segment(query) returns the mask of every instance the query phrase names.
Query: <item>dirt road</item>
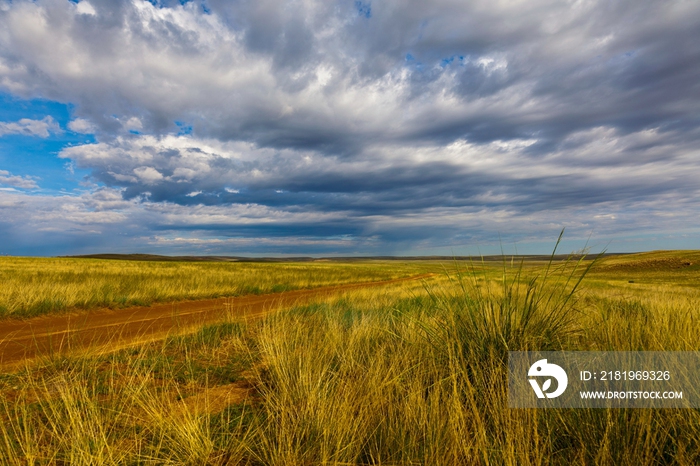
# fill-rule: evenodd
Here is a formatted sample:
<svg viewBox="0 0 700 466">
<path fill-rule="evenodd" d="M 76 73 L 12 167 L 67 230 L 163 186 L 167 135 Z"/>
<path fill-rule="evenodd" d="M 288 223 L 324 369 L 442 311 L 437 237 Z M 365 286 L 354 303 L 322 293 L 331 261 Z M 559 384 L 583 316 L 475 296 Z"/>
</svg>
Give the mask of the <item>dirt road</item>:
<svg viewBox="0 0 700 466">
<path fill-rule="evenodd" d="M 82 312 L 78 314 L 45 316 L 24 320 L 11 320 L 0 322 L 0 366 L 6 368 L 20 365 L 29 360 L 65 353 L 77 353 L 88 350 L 106 352 L 147 341 L 159 339 L 174 333 L 183 333 L 197 326 L 232 318 L 246 320 L 260 317 L 271 311 L 298 304 L 302 304 L 353 289 L 372 287 L 428 278 L 431 274 L 390 280 L 339 285 L 278 293 L 161 304 L 145 307 L 135 307 L 116 310 L 104 309 Z"/>
</svg>

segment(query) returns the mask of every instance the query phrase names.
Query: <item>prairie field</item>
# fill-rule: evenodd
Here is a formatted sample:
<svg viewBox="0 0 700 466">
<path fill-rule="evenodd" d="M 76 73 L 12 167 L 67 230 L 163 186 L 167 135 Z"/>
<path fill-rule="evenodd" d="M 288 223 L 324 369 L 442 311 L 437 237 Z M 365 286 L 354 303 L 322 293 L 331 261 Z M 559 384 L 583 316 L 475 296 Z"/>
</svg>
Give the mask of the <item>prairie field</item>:
<svg viewBox="0 0 700 466">
<path fill-rule="evenodd" d="M 70 310 L 104 307 L 115 308 L 189 299 L 200 299 L 277 292 L 356 282 L 382 280 L 407 276 L 415 272 L 416 266 L 410 267 L 402 263 L 388 264 L 379 262 L 345 263 L 340 264 L 329 262 L 297 263 L 203 262 L 169 262 L 60 258 L 26 258 L 0 257 L 0 317 L 28 317 Z"/>
<path fill-rule="evenodd" d="M 508 350 L 700 350 L 700 252 L 674 251 L 604 257 L 530 262 L 507 258 L 503 262 L 431 261 L 273 264 L 147 263 L 77 259 L 2 259 L 0 300 L 6 321 L 47 313 L 88 312 L 95 307 L 120 307 L 173 300 L 281 291 L 352 282 L 366 282 L 433 273 L 432 277 L 371 288 L 342 291 L 245 321 L 230 316 L 186 333 L 174 333 L 166 338 L 109 352 L 53 354 L 4 371 L 0 379 L 0 464 L 95 465 L 108 464 L 269 465 L 384 465 L 671 464 L 692 465 L 700 463 L 700 412 L 690 409 L 508 409 L 506 377 Z M 58 299 L 61 305 L 39 304 Z"/>
</svg>

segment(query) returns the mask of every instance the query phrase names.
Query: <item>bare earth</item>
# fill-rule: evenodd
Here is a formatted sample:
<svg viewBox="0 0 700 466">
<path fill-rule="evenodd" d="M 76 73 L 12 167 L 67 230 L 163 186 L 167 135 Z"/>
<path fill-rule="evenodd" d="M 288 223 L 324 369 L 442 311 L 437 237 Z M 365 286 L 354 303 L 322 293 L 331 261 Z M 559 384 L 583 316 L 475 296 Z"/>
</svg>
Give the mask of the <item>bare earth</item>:
<svg viewBox="0 0 700 466">
<path fill-rule="evenodd" d="M 69 353 L 79 353 L 86 350 L 107 352 L 148 341 L 156 340 L 175 333 L 182 333 L 204 324 L 219 322 L 230 318 L 245 320 L 258 318 L 272 311 L 330 296 L 347 290 L 385 285 L 428 278 L 432 273 L 399 279 L 339 285 L 278 293 L 182 302 L 134 307 L 116 310 L 105 309 L 85 311 L 78 314 L 45 316 L 24 320 L 11 320 L 0 322 L 0 366 L 7 368 L 20 365 L 33 359 Z"/>
</svg>

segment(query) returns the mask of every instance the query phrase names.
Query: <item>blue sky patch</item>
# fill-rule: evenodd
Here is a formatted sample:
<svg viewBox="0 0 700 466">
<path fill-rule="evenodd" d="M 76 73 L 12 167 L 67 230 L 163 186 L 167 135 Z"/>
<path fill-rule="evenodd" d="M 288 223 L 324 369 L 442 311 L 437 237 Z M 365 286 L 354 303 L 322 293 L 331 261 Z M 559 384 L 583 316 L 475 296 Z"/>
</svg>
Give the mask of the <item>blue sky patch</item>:
<svg viewBox="0 0 700 466">
<path fill-rule="evenodd" d="M 41 120 L 48 116 L 52 117 L 59 127 L 58 131 L 49 133 L 49 137 L 44 137 L 20 134 L 7 134 L 0 136 L 0 170 L 5 170 L 17 176 L 27 176 L 35 178 L 41 190 L 51 191 L 70 190 L 81 188 L 79 184 L 90 170 L 78 170 L 68 161 L 57 156 L 63 148 L 74 145 L 95 143 L 94 135 L 77 134 L 67 129 L 73 107 L 69 105 L 42 99 L 26 100 L 15 98 L 7 94 L 0 94 L 0 122 L 5 123 L 17 122 L 23 119 Z"/>
<path fill-rule="evenodd" d="M 367 2 L 357 1 L 356 0 L 355 5 L 359 15 L 364 17 L 368 19 L 371 18 L 372 14 L 371 9 L 371 3 Z"/>
</svg>

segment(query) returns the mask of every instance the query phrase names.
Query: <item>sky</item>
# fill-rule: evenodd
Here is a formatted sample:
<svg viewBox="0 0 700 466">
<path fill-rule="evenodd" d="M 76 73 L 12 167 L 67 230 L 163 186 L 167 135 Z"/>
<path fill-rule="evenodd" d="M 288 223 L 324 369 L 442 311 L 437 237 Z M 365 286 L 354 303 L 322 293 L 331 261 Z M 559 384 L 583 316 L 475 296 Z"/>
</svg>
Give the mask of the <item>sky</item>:
<svg viewBox="0 0 700 466">
<path fill-rule="evenodd" d="M 693 0 L 385 0 L 224 1 L 0 0 L 0 254 L 45 256 L 99 253 L 131 253 L 266 256 L 450 255 L 551 252 L 560 231 L 565 230 L 561 253 L 581 250 L 627 252 L 660 249 L 700 249 L 700 2 Z"/>
</svg>

